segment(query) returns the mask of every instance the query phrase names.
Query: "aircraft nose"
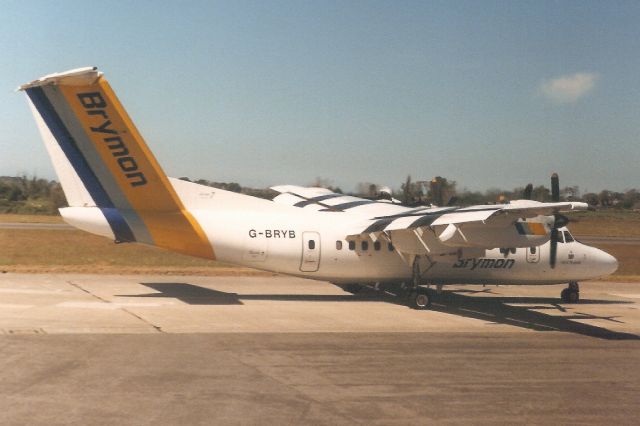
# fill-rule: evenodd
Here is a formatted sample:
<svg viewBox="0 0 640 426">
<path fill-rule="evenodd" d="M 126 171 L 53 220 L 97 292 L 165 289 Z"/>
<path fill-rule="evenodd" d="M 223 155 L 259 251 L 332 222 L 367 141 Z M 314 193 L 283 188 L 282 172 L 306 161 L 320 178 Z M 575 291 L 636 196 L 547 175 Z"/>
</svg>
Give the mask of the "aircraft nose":
<svg viewBox="0 0 640 426">
<path fill-rule="evenodd" d="M 601 250 L 598 250 L 596 258 L 598 265 L 599 265 L 603 275 L 609 275 L 614 273 L 618 268 L 618 262 L 616 258 L 609 254 Z"/>
</svg>

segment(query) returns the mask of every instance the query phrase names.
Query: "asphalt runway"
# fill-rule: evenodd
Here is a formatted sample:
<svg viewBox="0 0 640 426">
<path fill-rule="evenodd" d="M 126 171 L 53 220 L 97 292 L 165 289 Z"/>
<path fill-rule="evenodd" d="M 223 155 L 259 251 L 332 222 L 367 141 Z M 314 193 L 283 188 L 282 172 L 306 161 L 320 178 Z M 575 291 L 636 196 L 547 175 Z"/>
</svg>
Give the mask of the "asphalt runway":
<svg viewBox="0 0 640 426">
<path fill-rule="evenodd" d="M 635 424 L 640 412 L 640 283 L 582 282 L 580 305 L 562 305 L 558 298 L 562 286 L 455 287 L 443 293 L 430 311 L 414 311 L 398 303 L 394 297 L 371 293 L 353 296 L 327 283 L 284 277 L 201 277 L 2 274 L 0 280 L 0 425 L 43 424 L 419 424 Z"/>
</svg>

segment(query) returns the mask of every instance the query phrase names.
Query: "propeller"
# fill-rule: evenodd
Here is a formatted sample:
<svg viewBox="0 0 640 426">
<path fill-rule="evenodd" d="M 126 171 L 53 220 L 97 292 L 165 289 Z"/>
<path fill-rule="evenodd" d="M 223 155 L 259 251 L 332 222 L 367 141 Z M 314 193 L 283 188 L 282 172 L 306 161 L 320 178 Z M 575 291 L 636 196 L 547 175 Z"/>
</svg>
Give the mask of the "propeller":
<svg viewBox="0 0 640 426">
<path fill-rule="evenodd" d="M 558 213 L 554 213 L 554 220 L 550 235 L 550 255 L 549 262 L 552 269 L 556 267 L 557 253 L 557 246 L 559 238 L 559 228 L 566 226 L 569 222 L 569 218 Z M 557 173 L 553 173 L 551 177 L 551 196 L 552 202 L 560 202 L 559 178 Z"/>
<path fill-rule="evenodd" d="M 550 234 L 550 255 L 549 262 L 551 268 L 555 268 L 557 259 L 557 245 L 560 238 L 560 233 L 559 228 L 565 227 L 570 221 L 568 217 L 561 214 L 556 211 L 553 215 L 553 223 Z M 551 176 L 551 202 L 560 202 L 560 194 L 559 177 L 557 173 L 553 173 Z M 530 182 L 525 188 L 523 192 L 523 199 L 530 200 L 532 199 L 533 186 Z M 575 221 L 573 218 L 571 221 Z"/>
<path fill-rule="evenodd" d="M 551 234 L 549 235 L 551 236 L 550 255 L 549 261 L 551 269 L 555 268 L 556 264 L 557 254 L 557 248 L 558 236 L 559 232 L 555 225 L 554 226 L 551 230 Z"/>
<path fill-rule="evenodd" d="M 559 182 L 559 178 L 557 173 L 553 173 L 551 177 L 551 196 L 552 202 L 559 202 L 560 200 Z"/>
<path fill-rule="evenodd" d="M 555 268 L 556 264 L 557 254 L 557 246 L 560 234 L 559 228 L 566 226 L 570 222 L 569 218 L 563 215 L 558 213 L 553 213 L 554 220 L 550 235 L 550 240 L 551 244 L 550 249 L 550 264 L 551 268 Z"/>
</svg>

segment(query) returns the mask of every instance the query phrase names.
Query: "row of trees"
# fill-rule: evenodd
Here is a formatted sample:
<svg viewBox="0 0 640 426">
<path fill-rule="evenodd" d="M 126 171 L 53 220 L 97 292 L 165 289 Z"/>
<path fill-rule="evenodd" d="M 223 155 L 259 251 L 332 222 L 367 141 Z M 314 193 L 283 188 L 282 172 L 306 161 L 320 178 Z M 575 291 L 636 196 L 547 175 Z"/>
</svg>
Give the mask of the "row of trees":
<svg viewBox="0 0 640 426">
<path fill-rule="evenodd" d="M 19 177 L 0 177 L 0 213 L 48 214 L 56 214 L 58 209 L 66 205 L 66 200 L 61 187 L 58 182 L 32 177 L 21 176 Z"/>
<path fill-rule="evenodd" d="M 407 205 L 426 205 L 431 204 L 440 206 L 451 205 L 463 206 L 477 204 L 489 204 L 524 198 L 525 187 L 519 187 L 512 190 L 492 189 L 481 191 L 458 190 L 456 182 L 440 176 L 428 181 L 414 180 L 409 175 L 399 189 L 391 192 L 394 198 Z M 65 206 L 66 202 L 61 186 L 57 182 L 33 177 L 19 176 L 21 177 L 0 177 L 0 213 L 56 214 L 58 208 Z M 594 206 L 609 208 L 632 209 L 640 210 L 640 191 L 633 189 L 622 192 L 604 190 L 597 193 L 590 192 L 582 194 L 578 186 L 561 188 L 561 199 L 571 201 L 582 201 Z M 273 198 L 277 193 L 269 189 L 260 189 L 244 187 L 237 183 L 216 182 L 200 179 L 193 182 L 200 184 L 267 199 Z M 374 183 L 362 182 L 357 185 L 354 195 L 369 198 L 378 198 L 381 192 L 391 191 Z M 531 199 L 539 201 L 551 201 L 550 189 L 541 185 L 532 189 Z M 324 187 L 339 193 L 344 192 L 338 187 L 333 187 L 328 179 L 317 178 L 310 186 Z M 183 176 L 183 180 L 192 181 Z"/>
<path fill-rule="evenodd" d="M 229 191 L 266 199 L 271 199 L 279 193 L 270 189 L 243 187 L 239 184 L 235 182 L 228 183 L 211 181 L 203 179 L 199 179 L 194 181 L 187 177 L 181 177 L 180 179 L 186 181 Z"/>
<path fill-rule="evenodd" d="M 440 176 L 427 181 L 421 180 L 414 181 L 411 176 L 407 176 L 406 180 L 400 185 L 400 189 L 392 192 L 393 197 L 406 205 L 426 205 L 431 204 L 439 206 L 454 205 L 463 206 L 481 204 L 490 204 L 506 202 L 512 200 L 525 198 L 525 187 L 517 187 L 511 190 L 492 188 L 485 191 L 471 191 L 467 189 L 458 190 L 456 181 L 452 181 Z M 568 186 L 560 189 L 560 199 L 568 201 L 582 201 L 594 206 L 609 208 L 610 207 L 624 209 L 640 209 L 640 190 L 632 189 L 622 192 L 603 190 L 597 193 L 589 192 L 583 194 L 578 186 Z M 356 187 L 356 191 L 353 195 L 369 198 L 376 198 L 387 188 L 368 182 L 361 182 Z M 548 187 L 541 185 L 532 189 L 530 198 L 536 201 L 547 202 L 551 201 L 551 192 Z M 311 186 L 325 187 L 336 192 L 342 192 L 340 188 L 332 187 L 329 180 L 317 177 Z"/>
<path fill-rule="evenodd" d="M 441 206 L 454 204 L 464 206 L 468 205 L 500 203 L 512 200 L 525 198 L 525 187 L 517 187 L 512 190 L 507 190 L 494 188 L 483 191 L 457 190 L 457 182 L 438 176 L 429 181 L 413 181 L 409 175 L 406 180 L 401 186 L 401 190 L 394 192 L 394 197 L 401 200 L 403 204 L 411 205 L 420 204 L 432 204 Z M 568 201 L 582 201 L 594 206 L 627 209 L 640 209 L 640 191 L 633 189 L 622 192 L 603 190 L 597 193 L 591 192 L 582 194 L 578 186 L 568 186 L 560 189 L 560 199 Z M 551 202 L 551 192 L 548 187 L 541 185 L 533 188 L 530 199 L 543 202 Z"/>
</svg>

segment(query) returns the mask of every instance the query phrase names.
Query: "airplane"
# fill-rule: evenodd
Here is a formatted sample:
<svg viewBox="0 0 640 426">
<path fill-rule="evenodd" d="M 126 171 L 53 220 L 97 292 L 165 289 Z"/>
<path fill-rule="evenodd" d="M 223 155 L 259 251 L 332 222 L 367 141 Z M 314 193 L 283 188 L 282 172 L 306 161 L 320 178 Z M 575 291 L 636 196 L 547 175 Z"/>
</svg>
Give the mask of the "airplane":
<svg viewBox="0 0 640 426">
<path fill-rule="evenodd" d="M 453 284 L 517 284 L 521 285 L 568 284 L 561 294 L 563 303 L 579 302 L 579 282 L 611 274 L 618 268 L 616 259 L 603 251 L 576 241 L 566 227 L 568 219 L 560 213 L 589 209 L 586 203 L 559 201 L 557 175 L 552 181 L 553 202 L 546 203 L 523 199 L 501 204 L 464 207 L 404 206 L 388 200 L 366 199 L 335 193 L 323 188 L 283 185 L 272 187 L 279 194 L 270 201 L 167 177 L 102 73 L 93 67 L 51 74 L 18 87 L 26 94 L 41 135 L 67 199 L 68 206 L 59 210 L 65 221 L 82 230 L 112 239 L 117 243 L 142 243 L 185 254 L 278 273 L 331 282 L 347 291 L 356 292 L 364 285 L 395 289 L 402 302 L 415 309 L 427 309 L 437 293 L 430 288 Z"/>
</svg>

